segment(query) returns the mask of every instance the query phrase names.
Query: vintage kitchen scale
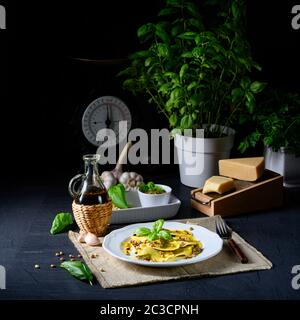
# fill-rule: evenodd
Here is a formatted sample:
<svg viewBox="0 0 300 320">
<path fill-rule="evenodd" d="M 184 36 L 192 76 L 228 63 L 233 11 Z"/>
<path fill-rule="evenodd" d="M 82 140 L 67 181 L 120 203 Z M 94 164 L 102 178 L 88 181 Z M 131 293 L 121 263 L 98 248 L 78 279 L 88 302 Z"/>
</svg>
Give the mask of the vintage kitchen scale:
<svg viewBox="0 0 300 320">
<path fill-rule="evenodd" d="M 191 204 L 193 208 L 209 216 L 219 215 L 223 216 L 238 215 L 236 214 L 251 212 L 265 210 L 281 206 L 283 202 L 283 176 L 269 170 L 265 170 L 262 176 L 257 181 L 253 182 L 238 180 L 234 180 L 235 190 L 224 194 L 211 193 L 205 194 L 202 193 L 202 188 L 195 189 L 191 191 Z"/>
<path fill-rule="evenodd" d="M 91 154 L 96 153 L 98 148 L 104 141 L 99 138 L 98 134 L 101 129 L 110 129 L 115 132 L 116 141 L 111 140 L 106 145 L 115 149 L 120 153 L 121 141 L 126 137 L 128 132 L 132 129 L 141 128 L 150 133 L 151 128 L 164 128 L 166 125 L 166 120 L 159 114 L 153 106 L 147 106 L 147 102 L 143 96 L 137 97 L 122 88 L 123 78 L 115 76 L 128 64 L 128 59 L 86 59 L 73 57 L 69 57 L 68 73 L 69 98 L 64 99 L 70 101 L 67 109 L 72 110 L 72 114 L 70 124 L 70 128 L 67 133 L 73 158 L 78 154 Z M 174 170 L 174 166 L 168 165 L 153 164 L 149 165 L 141 164 L 136 164 L 134 171 L 146 173 L 171 172 Z M 102 170 L 111 170 L 115 164 L 107 164 Z M 149 154 L 146 154 L 143 163 L 151 162 Z M 126 121 L 127 125 L 126 129 L 119 124 Z M 78 161 L 78 167 L 82 163 Z M 129 164 L 126 169 L 131 165 Z"/>
</svg>

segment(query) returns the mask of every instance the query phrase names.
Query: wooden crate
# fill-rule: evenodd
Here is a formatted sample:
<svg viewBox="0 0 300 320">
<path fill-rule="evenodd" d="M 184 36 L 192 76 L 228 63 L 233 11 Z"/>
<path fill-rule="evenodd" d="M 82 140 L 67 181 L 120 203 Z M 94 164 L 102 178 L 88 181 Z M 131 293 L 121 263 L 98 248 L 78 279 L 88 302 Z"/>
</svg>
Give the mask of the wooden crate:
<svg viewBox="0 0 300 320">
<path fill-rule="evenodd" d="M 209 216 L 219 215 L 224 216 L 229 216 L 244 213 L 265 210 L 281 206 L 283 202 L 283 177 L 277 173 L 267 170 L 266 169 L 261 178 L 255 182 L 250 182 L 238 180 L 234 181 L 236 189 L 235 191 L 221 195 L 215 193 L 205 194 L 201 193 L 203 188 L 195 189 L 191 191 L 191 204 L 193 208 Z"/>
</svg>

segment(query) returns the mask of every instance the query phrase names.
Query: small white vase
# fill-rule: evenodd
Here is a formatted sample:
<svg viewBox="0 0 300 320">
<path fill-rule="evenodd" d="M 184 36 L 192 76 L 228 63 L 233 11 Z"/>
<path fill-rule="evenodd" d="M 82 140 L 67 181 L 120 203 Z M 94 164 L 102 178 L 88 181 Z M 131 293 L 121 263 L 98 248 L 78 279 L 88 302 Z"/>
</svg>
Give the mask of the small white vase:
<svg viewBox="0 0 300 320">
<path fill-rule="evenodd" d="M 300 157 L 296 157 L 295 154 L 291 153 L 285 148 L 280 148 L 277 152 L 273 151 L 271 147 L 265 147 L 265 168 L 278 173 L 284 177 L 284 187 L 300 187 Z"/>
<path fill-rule="evenodd" d="M 177 160 L 179 164 L 180 175 L 181 183 L 187 186 L 195 188 L 202 187 L 207 179 L 213 175 L 218 175 L 218 161 L 221 159 L 226 159 L 230 157 L 230 152 L 233 146 L 235 131 L 229 127 L 220 127 L 227 136 L 219 138 L 197 138 L 176 134 L 175 139 L 175 146 L 177 150 Z"/>
</svg>

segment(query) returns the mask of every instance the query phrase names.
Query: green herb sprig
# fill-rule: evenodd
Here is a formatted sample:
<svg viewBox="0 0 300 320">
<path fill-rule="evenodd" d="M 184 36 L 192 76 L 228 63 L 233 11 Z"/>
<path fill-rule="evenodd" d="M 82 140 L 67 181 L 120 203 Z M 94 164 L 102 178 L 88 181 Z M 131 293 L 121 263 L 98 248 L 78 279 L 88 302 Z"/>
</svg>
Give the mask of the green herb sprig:
<svg viewBox="0 0 300 320">
<path fill-rule="evenodd" d="M 148 193 L 161 194 L 167 192 L 161 187 L 156 185 L 152 182 L 147 182 L 149 183 L 145 184 L 144 183 L 139 186 L 139 190 L 144 193 Z"/>
<path fill-rule="evenodd" d="M 160 220 L 155 221 L 152 227 L 152 229 L 150 229 L 146 227 L 141 227 L 134 231 L 137 236 L 143 237 L 141 236 L 147 236 L 149 241 L 153 241 L 159 238 L 161 238 L 168 241 L 172 240 L 172 236 L 169 231 L 165 230 L 162 230 L 163 224 L 164 224 L 164 220 L 162 219 L 158 219 Z"/>
<path fill-rule="evenodd" d="M 195 136 L 195 129 L 204 129 L 204 137 L 221 137 L 226 135 L 224 127 L 236 125 L 241 115 L 245 113 L 253 114 L 258 94 L 263 90 L 266 84 L 258 81 L 253 81 L 253 71 L 257 72 L 262 69 L 253 59 L 247 38 L 246 25 L 246 0 L 215 1 L 175 0 L 168 0 L 156 18 L 144 24 L 136 31 L 141 44 L 140 48 L 129 56 L 129 66 L 118 74 L 124 77 L 123 87 L 135 95 L 139 94 L 148 98 L 149 104 L 155 105 L 159 113 L 167 118 L 171 129 L 179 130 L 192 129 Z M 205 14 L 207 12 L 214 12 L 215 19 L 206 19 Z"/>
</svg>

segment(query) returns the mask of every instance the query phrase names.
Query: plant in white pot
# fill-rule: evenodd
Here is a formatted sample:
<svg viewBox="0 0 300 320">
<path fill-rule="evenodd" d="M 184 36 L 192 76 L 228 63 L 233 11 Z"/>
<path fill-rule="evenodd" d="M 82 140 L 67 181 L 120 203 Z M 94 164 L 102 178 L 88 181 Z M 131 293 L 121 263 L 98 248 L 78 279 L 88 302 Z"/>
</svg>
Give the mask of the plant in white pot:
<svg viewBox="0 0 300 320">
<path fill-rule="evenodd" d="M 241 152 L 245 152 L 249 147 L 253 147 L 261 142 L 264 144 L 265 160 L 265 167 L 284 176 L 284 185 L 287 187 L 300 187 L 300 97 L 299 93 L 286 93 L 282 91 L 269 88 L 265 93 L 260 102 L 256 107 L 252 115 L 248 115 L 241 117 L 243 125 L 248 124 L 250 127 L 255 129 L 246 136 L 240 144 L 239 148 Z"/>
<path fill-rule="evenodd" d="M 209 26 L 204 25 L 199 9 L 193 2 L 182 0 L 167 0 L 165 8 L 161 10 L 158 16 L 158 22 L 145 24 L 138 29 L 138 36 L 142 43 L 144 49 L 134 53 L 130 56 L 131 62 L 130 66 L 120 73 L 128 78 L 124 82 L 124 87 L 134 93 L 144 93 L 149 98 L 149 102 L 156 105 L 159 112 L 168 119 L 170 127 L 174 132 L 180 169 L 181 180 L 183 184 L 193 187 L 202 186 L 205 180 L 212 175 L 217 173 L 217 163 L 219 159 L 229 157 L 233 142 L 235 131 L 229 127 L 238 118 L 241 111 L 246 108 L 250 111 L 254 108 L 255 100 L 255 95 L 263 89 L 264 84 L 250 79 L 250 73 L 253 68 L 260 69 L 251 57 L 243 26 L 245 17 L 244 11 L 245 7 L 244 1 L 237 0 L 231 1 L 223 1 L 222 9 L 218 7 L 214 24 Z M 202 137 L 196 137 L 197 129 L 202 129 Z M 190 134 L 183 136 L 185 129 L 190 129 Z"/>
</svg>

